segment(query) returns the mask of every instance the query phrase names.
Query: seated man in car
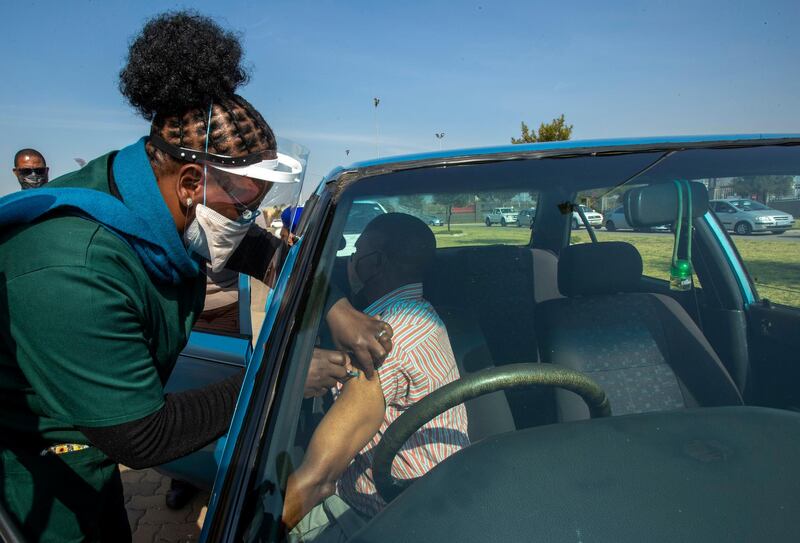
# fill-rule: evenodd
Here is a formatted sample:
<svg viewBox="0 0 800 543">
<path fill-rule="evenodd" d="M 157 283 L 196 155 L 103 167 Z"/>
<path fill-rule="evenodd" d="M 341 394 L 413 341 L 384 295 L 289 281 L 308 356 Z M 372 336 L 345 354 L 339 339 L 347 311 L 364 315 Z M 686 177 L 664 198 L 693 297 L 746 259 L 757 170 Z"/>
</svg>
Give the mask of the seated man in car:
<svg viewBox="0 0 800 543">
<path fill-rule="evenodd" d="M 376 491 L 372 475 L 373 453 L 385 431 L 406 409 L 440 387 L 460 377 L 445 326 L 430 303 L 423 298 L 422 279 L 435 254 L 435 238 L 430 229 L 420 220 L 406 214 L 390 213 L 379 216 L 369 223 L 356 243 L 356 250 L 348 263 L 348 277 L 355 305 L 359 300 L 368 307 L 363 311 L 390 324 L 394 332 L 394 349 L 370 380 L 362 373 L 334 389 L 336 400 L 315 431 L 302 464 L 288 479 L 283 519 L 292 540 L 343 541 L 386 505 Z M 419 478 L 453 453 L 468 445 L 466 410 L 462 404 L 428 422 L 409 439 L 393 461 L 392 476 L 399 479 Z"/>
</svg>

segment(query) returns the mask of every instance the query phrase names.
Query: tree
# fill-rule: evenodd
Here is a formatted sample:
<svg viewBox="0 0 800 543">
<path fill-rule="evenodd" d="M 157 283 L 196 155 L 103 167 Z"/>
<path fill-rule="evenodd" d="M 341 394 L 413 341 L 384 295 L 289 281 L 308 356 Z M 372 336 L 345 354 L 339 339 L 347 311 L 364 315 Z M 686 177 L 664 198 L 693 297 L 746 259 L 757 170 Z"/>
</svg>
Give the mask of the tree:
<svg viewBox="0 0 800 543">
<path fill-rule="evenodd" d="M 452 207 L 464 207 L 473 201 L 471 194 L 437 194 L 433 196 L 436 204 L 444 206 L 446 209 L 446 218 L 448 233 L 450 230 L 452 211 Z"/>
<path fill-rule="evenodd" d="M 406 209 L 421 213 L 423 209 L 424 199 L 423 195 L 417 194 L 409 195 L 399 196 L 398 201 L 399 205 Z"/>
<path fill-rule="evenodd" d="M 504 205 L 508 205 L 512 198 L 519 194 L 519 190 L 498 190 L 496 191 L 481 192 L 480 196 L 484 201 Z"/>
<path fill-rule="evenodd" d="M 517 144 L 569 140 L 573 130 L 573 125 L 566 125 L 564 114 L 559 117 L 554 119 L 549 123 L 541 123 L 538 131 L 531 132 L 525 122 L 521 122 L 521 138 L 511 138 L 511 144 Z"/>
<path fill-rule="evenodd" d="M 779 196 L 787 194 L 791 192 L 793 183 L 793 177 L 785 175 L 768 175 L 764 176 L 758 176 L 740 177 L 733 179 L 732 186 L 737 195 L 748 196 L 755 195 L 756 199 L 762 203 L 766 204 L 769 195 Z"/>
</svg>

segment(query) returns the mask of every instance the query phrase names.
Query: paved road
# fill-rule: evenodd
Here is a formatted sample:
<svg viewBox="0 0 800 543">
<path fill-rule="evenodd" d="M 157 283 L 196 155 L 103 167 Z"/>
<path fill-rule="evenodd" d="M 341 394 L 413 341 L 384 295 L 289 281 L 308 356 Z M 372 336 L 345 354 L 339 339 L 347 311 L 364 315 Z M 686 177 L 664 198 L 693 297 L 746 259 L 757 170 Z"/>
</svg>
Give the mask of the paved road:
<svg viewBox="0 0 800 543">
<path fill-rule="evenodd" d="M 144 470 L 131 470 L 121 466 L 126 506 L 133 536 L 133 543 L 181 543 L 198 541 L 207 503 L 209 496 L 207 492 L 200 492 L 191 503 L 178 512 L 165 507 L 165 496 L 171 480 L 152 469 Z"/>
<path fill-rule="evenodd" d="M 771 238 L 777 239 L 785 241 L 796 242 L 800 241 L 800 230 L 791 230 L 779 236 L 768 236 Z M 754 237 L 762 237 L 762 235 L 754 236 Z"/>
<path fill-rule="evenodd" d="M 771 241 L 800 242 L 800 230 L 790 230 L 781 235 L 775 235 L 767 233 L 758 233 L 747 236 L 740 236 L 733 234 L 730 235 L 735 242 L 740 239 Z M 617 230 L 613 232 L 609 232 L 604 229 L 597 231 L 599 237 L 607 233 L 612 234 L 623 234 L 627 237 L 654 236 L 673 236 L 668 232 L 654 232 L 650 233 L 640 232 L 635 232 L 628 230 Z M 579 232 L 585 232 L 585 229 L 580 229 Z"/>
</svg>

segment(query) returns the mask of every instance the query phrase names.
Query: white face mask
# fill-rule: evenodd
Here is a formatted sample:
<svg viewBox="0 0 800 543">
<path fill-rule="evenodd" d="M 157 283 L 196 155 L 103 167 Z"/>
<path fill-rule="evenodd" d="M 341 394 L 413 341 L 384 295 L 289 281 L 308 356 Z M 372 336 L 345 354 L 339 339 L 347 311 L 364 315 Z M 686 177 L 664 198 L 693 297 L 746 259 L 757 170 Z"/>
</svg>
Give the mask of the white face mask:
<svg viewBox="0 0 800 543">
<path fill-rule="evenodd" d="M 251 226 L 253 222 L 240 223 L 227 218 L 204 205 L 198 204 L 195 209 L 195 218 L 186 229 L 184 233 L 184 242 L 189 252 L 194 252 L 209 262 L 213 272 L 221 271 Z"/>
</svg>

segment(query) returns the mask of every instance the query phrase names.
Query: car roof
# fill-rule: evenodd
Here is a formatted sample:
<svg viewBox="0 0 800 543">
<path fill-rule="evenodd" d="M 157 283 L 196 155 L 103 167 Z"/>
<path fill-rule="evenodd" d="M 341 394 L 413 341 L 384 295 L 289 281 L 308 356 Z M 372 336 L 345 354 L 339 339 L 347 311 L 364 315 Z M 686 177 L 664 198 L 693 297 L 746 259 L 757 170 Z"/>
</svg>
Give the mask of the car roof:
<svg viewBox="0 0 800 543">
<path fill-rule="evenodd" d="M 464 158 L 468 157 L 477 158 L 501 154 L 513 154 L 552 151 L 558 151 L 554 154 L 570 154 L 569 152 L 580 151 L 589 152 L 623 150 L 643 150 L 649 148 L 659 149 L 667 147 L 680 147 L 684 145 L 720 143 L 729 145 L 762 142 L 773 139 L 778 143 L 784 143 L 788 140 L 794 140 L 800 144 L 800 134 L 741 134 L 735 135 L 662 136 L 656 137 L 580 140 L 535 143 L 459 149 L 384 157 L 353 163 L 346 167 L 335 168 L 328 177 L 341 170 L 355 170 L 390 164 L 412 163 L 422 161 Z"/>
<path fill-rule="evenodd" d="M 663 153 L 665 158 L 679 151 L 706 149 L 730 149 L 760 147 L 800 147 L 800 134 L 751 134 L 741 135 L 677 136 L 663 137 L 565 141 L 453 150 L 387 157 L 354 163 L 346 167 L 336 167 L 318 184 L 317 195 L 330 190 L 336 199 L 347 187 L 366 178 L 396 172 L 434 167 L 552 158 L 564 159 L 586 157 L 601 157 L 630 154 L 653 153 Z M 674 156 L 691 156 L 678 152 Z"/>
</svg>

